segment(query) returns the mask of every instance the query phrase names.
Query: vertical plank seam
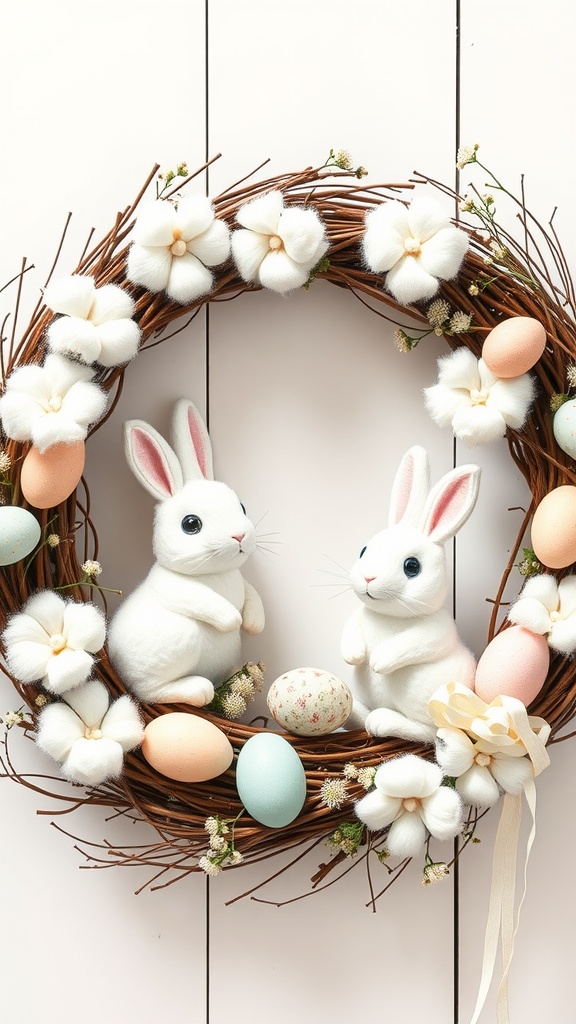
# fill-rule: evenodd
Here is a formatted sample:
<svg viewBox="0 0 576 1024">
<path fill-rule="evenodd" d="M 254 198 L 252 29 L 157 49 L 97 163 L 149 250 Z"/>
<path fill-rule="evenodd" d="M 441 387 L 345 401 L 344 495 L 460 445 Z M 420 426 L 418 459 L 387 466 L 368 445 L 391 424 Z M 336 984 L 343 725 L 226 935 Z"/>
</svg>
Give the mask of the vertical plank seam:
<svg viewBox="0 0 576 1024">
<path fill-rule="evenodd" d="M 205 886 L 205 1018 L 206 1024 L 210 1024 L 210 1004 L 211 960 L 210 937 L 211 912 L 210 895 L 210 880 L 207 875 Z M 209 109 L 209 76 L 210 72 L 209 57 L 209 0 L 204 0 L 205 36 L 205 76 L 204 80 L 205 96 L 205 162 L 209 160 L 210 132 Z M 210 304 L 206 303 L 204 309 L 205 337 L 205 400 L 206 422 L 209 431 L 210 424 L 209 380 L 210 352 Z M 208 198 L 210 185 L 209 176 L 209 168 L 205 170 L 205 193 Z"/>
</svg>

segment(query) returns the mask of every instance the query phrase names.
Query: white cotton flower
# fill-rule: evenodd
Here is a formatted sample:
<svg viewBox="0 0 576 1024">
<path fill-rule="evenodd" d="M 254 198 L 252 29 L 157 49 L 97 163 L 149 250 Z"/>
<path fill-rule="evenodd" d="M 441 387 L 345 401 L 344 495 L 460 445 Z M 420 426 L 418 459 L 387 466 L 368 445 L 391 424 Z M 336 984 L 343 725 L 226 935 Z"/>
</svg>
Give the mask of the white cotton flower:
<svg viewBox="0 0 576 1024">
<path fill-rule="evenodd" d="M 95 787 L 108 779 L 117 778 L 122 770 L 124 753 L 139 745 L 144 736 L 142 724 L 136 705 L 128 695 L 124 695 L 110 704 L 108 691 L 100 681 L 92 680 L 68 693 L 65 700 L 47 705 L 39 715 L 36 742 L 40 749 L 60 763 L 63 776 L 72 782 Z"/>
<path fill-rule="evenodd" d="M 228 258 L 230 250 L 230 232 L 225 222 L 216 218 L 213 207 L 208 198 L 192 194 L 181 200 L 176 210 L 173 204 L 165 201 L 157 201 L 141 211 L 134 228 L 134 241 L 130 248 L 126 272 L 129 280 L 153 292 L 165 291 L 170 298 L 181 304 L 187 304 L 209 293 L 213 287 L 213 276 L 208 268 L 222 263 Z"/>
<path fill-rule="evenodd" d="M 437 761 L 447 776 L 456 778 L 456 789 L 466 804 L 478 807 L 491 807 L 500 797 L 500 789 L 514 795 L 522 792 L 527 781 L 534 776 L 532 765 L 527 756 L 518 756 L 519 752 L 517 745 L 512 752 L 495 751 L 492 745 L 479 740 L 475 742 L 464 732 L 455 728 L 440 728 L 437 733 L 436 748 Z"/>
<path fill-rule="evenodd" d="M 502 379 L 495 376 L 482 359 L 477 359 L 467 348 L 461 347 L 438 360 L 438 383 L 424 390 L 425 402 L 429 413 L 440 427 L 451 426 L 456 437 L 471 445 L 491 442 L 503 436 L 507 427 L 518 429 L 522 426 L 534 397 L 534 381 L 528 373 L 515 378 Z"/>
<path fill-rule="evenodd" d="M 242 206 L 237 214 L 237 220 L 243 228 L 232 233 L 232 254 L 243 280 L 283 294 L 302 286 L 308 281 L 311 271 L 328 249 L 324 226 L 315 210 L 292 206 L 284 206 L 282 192 L 272 191 Z"/>
<path fill-rule="evenodd" d="M 526 583 L 519 597 L 510 609 L 508 617 L 514 624 L 522 626 L 534 633 L 546 635 L 550 647 L 567 657 L 571 656 L 576 650 L 576 575 L 570 575 L 564 578 L 558 583 L 552 575 L 542 574 L 530 578 Z"/>
<path fill-rule="evenodd" d="M 105 410 L 107 401 L 105 393 L 92 381 L 93 373 L 88 367 L 69 360 L 59 354 L 50 354 L 43 365 L 26 365 L 15 370 L 7 380 L 5 393 L 0 400 L 0 416 L 6 436 L 18 441 L 32 441 L 39 451 L 43 452 L 56 443 L 69 443 L 85 439 L 90 425 L 99 420 Z"/>
<path fill-rule="evenodd" d="M 360 800 L 356 805 L 356 815 L 372 830 L 379 830 L 391 826 L 385 843 L 392 856 L 411 857 L 417 854 L 426 840 L 427 832 L 440 841 L 452 838 L 460 832 L 462 824 L 462 804 L 459 796 L 453 789 L 441 785 L 443 776 L 442 771 L 439 767 L 412 754 L 408 754 L 386 762 L 379 767 L 374 778 L 375 789 Z"/>
<path fill-rule="evenodd" d="M 408 304 L 429 299 L 437 292 L 440 280 L 449 280 L 456 276 L 468 247 L 468 235 L 453 225 L 443 206 L 433 198 L 421 192 L 416 192 L 408 208 L 398 200 L 383 203 L 367 214 L 363 245 L 364 258 L 371 272 L 386 274 L 385 286 L 399 303 Z"/>
<path fill-rule="evenodd" d="M 88 364 L 98 362 L 107 368 L 129 362 L 138 352 L 141 331 L 132 318 L 135 310 L 135 304 L 130 295 L 118 286 L 109 283 L 97 288 L 91 276 L 72 275 L 56 281 L 47 288 L 44 297 L 45 304 L 53 311 L 63 315 L 51 323 L 47 330 L 47 342 L 51 351 L 76 357 Z"/>
<path fill-rule="evenodd" d="M 20 612 L 10 617 L 2 637 L 5 647 L 8 666 L 13 675 L 23 683 L 41 682 L 48 691 L 60 695 L 86 681 L 92 669 L 94 661 L 93 655 L 103 647 L 106 633 L 105 619 L 101 611 L 93 604 L 64 600 L 52 591 L 45 590 L 32 596 Z"/>
</svg>

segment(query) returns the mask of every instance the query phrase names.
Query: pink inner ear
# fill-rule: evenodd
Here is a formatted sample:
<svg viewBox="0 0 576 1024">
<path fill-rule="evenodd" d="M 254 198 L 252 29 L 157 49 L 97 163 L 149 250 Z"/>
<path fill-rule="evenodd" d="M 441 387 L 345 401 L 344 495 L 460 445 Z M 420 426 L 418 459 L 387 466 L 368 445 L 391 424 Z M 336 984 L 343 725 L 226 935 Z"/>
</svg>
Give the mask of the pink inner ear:
<svg viewBox="0 0 576 1024">
<path fill-rule="evenodd" d="M 174 494 L 173 480 L 163 454 L 145 432 L 135 428 L 132 433 L 132 449 L 135 463 L 143 475 L 160 490 L 168 496 Z"/>
<path fill-rule="evenodd" d="M 449 524 L 457 519 L 468 494 L 469 482 L 467 478 L 461 478 L 455 480 L 445 489 L 432 511 L 427 524 L 427 531 L 430 535 L 441 524 Z"/>
<path fill-rule="evenodd" d="M 197 423 L 192 410 L 188 409 L 188 423 L 190 435 L 202 475 L 206 478 L 207 472 L 207 466 L 206 449 L 203 434 Z"/>
<path fill-rule="evenodd" d="M 410 496 L 412 492 L 414 471 L 414 463 L 411 457 L 406 462 L 401 481 L 401 485 L 397 494 L 397 499 L 394 518 L 395 524 L 399 524 L 404 517 L 409 503 Z"/>
</svg>

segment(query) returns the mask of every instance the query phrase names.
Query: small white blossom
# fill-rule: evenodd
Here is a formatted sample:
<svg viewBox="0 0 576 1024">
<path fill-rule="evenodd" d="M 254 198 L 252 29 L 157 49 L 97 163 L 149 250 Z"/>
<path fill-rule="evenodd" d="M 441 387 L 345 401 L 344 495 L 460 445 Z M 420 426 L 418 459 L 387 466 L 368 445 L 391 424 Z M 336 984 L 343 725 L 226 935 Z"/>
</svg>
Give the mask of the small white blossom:
<svg viewBox="0 0 576 1024">
<path fill-rule="evenodd" d="M 440 280 L 448 280 L 456 276 L 468 247 L 468 237 L 466 233 L 452 225 L 442 205 L 426 194 L 418 191 L 407 208 L 400 200 L 383 203 L 367 214 L 363 245 L 364 256 L 369 269 L 375 273 L 386 273 L 385 286 L 399 303 L 408 304 L 431 298 L 437 292 Z"/>
<path fill-rule="evenodd" d="M 423 873 L 422 885 L 427 885 L 436 884 L 442 881 L 449 873 L 448 866 L 442 862 L 426 864 Z"/>
<path fill-rule="evenodd" d="M 244 280 L 283 294 L 306 284 L 312 270 L 328 249 L 324 226 L 315 210 L 292 206 L 284 207 L 283 194 L 278 191 L 272 191 L 242 206 L 237 214 L 237 221 L 242 227 L 232 233 L 232 253 L 240 274 Z"/>
<path fill-rule="evenodd" d="M 10 470 L 12 463 L 10 457 L 6 451 L 0 449 L 0 474 L 4 475 Z"/>
<path fill-rule="evenodd" d="M 92 680 L 66 694 L 66 699 L 46 706 L 39 715 L 36 742 L 40 749 L 60 763 L 63 776 L 72 782 L 95 787 L 108 779 L 117 778 L 122 772 L 124 753 L 141 744 L 144 734 L 141 720 L 136 706 L 127 694 L 110 703 L 108 691 L 100 681 Z"/>
<path fill-rule="evenodd" d="M 199 195 L 191 195 L 181 200 L 176 210 L 173 204 L 165 201 L 157 201 L 141 211 L 134 229 L 134 241 L 130 248 L 127 264 L 127 276 L 129 280 L 155 293 L 165 291 L 170 298 L 181 304 L 190 303 L 212 291 L 214 280 L 209 267 L 217 266 L 228 258 L 230 250 L 230 232 L 225 222 L 216 218 L 213 207 L 208 199 Z"/>
<path fill-rule="evenodd" d="M 198 866 L 210 877 L 214 877 L 220 874 L 222 870 L 221 865 L 215 862 L 207 856 L 202 856 L 198 862 Z"/>
<path fill-rule="evenodd" d="M 22 711 L 8 711 L 1 715 L 0 716 L 0 721 L 9 729 L 23 721 L 24 716 Z"/>
<path fill-rule="evenodd" d="M 107 400 L 105 393 L 92 381 L 93 373 L 89 368 L 67 359 L 60 354 L 49 354 L 42 366 L 30 364 L 16 369 L 7 380 L 5 393 L 0 400 L 0 415 L 6 436 L 18 441 L 32 441 L 41 453 L 56 443 L 69 443 L 86 439 L 89 426 L 99 420 L 106 408 Z"/>
<path fill-rule="evenodd" d="M 438 426 L 451 426 L 455 435 L 469 445 L 474 445 L 493 441 L 504 435 L 507 427 L 518 429 L 523 425 L 534 396 L 534 382 L 529 374 L 503 380 L 495 376 L 482 359 L 478 359 L 466 348 L 462 346 L 438 361 L 438 383 L 424 390 L 426 408 Z"/>
<path fill-rule="evenodd" d="M 549 646 L 565 656 L 570 657 L 576 650 L 576 575 L 570 575 L 564 578 L 558 583 L 554 576 L 546 574 L 532 576 L 525 584 L 520 596 L 510 609 L 508 616 L 511 622 L 524 627 L 534 633 L 547 636 Z"/>
<path fill-rule="evenodd" d="M 325 804 L 329 809 L 339 809 L 345 803 L 348 798 L 348 788 L 347 783 L 344 779 L 336 778 L 329 778 L 324 781 L 321 787 L 320 792 L 321 802 Z"/>
<path fill-rule="evenodd" d="M 377 769 L 374 781 L 376 788 L 361 799 L 356 806 L 356 813 L 370 830 L 380 830 L 390 826 L 386 842 L 388 850 L 392 856 L 409 857 L 416 855 L 426 840 L 428 833 L 438 840 L 453 838 L 460 832 L 462 825 L 462 804 L 459 796 L 453 789 L 441 785 L 443 776 L 441 768 L 414 755 L 409 754 L 385 762 Z"/>
<path fill-rule="evenodd" d="M 462 170 L 467 164 L 476 162 L 476 154 L 480 144 L 474 144 L 472 145 L 464 145 L 458 148 L 456 165 L 457 169 Z"/>
<path fill-rule="evenodd" d="M 94 664 L 94 654 L 103 648 L 105 637 L 105 621 L 102 612 L 92 604 L 64 600 L 52 591 L 41 591 L 30 598 L 21 611 L 10 618 L 3 634 L 7 663 L 13 675 L 23 683 L 41 682 L 46 689 L 55 694 L 62 694 L 86 681 Z"/>
<path fill-rule="evenodd" d="M 91 276 L 73 275 L 58 280 L 47 287 L 43 300 L 51 310 L 62 315 L 51 323 L 47 330 L 47 339 L 49 347 L 52 351 L 76 357 L 89 364 L 97 362 L 107 368 L 129 362 L 137 354 L 141 333 L 133 318 L 136 305 L 130 295 L 117 285 L 109 284 L 97 288 Z"/>
<path fill-rule="evenodd" d="M 101 564 L 97 561 L 89 559 L 84 562 L 81 566 L 81 570 L 85 576 L 90 577 L 95 577 L 101 574 L 103 571 Z"/>
</svg>

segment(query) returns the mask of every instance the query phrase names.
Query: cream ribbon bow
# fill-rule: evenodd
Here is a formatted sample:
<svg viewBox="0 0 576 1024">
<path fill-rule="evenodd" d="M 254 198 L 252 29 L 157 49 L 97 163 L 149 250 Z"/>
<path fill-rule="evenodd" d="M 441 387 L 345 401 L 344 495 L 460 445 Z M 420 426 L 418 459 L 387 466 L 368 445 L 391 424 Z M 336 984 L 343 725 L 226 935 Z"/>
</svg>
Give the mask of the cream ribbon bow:
<svg viewBox="0 0 576 1024">
<path fill-rule="evenodd" d="M 532 818 L 532 828 L 527 842 L 524 870 L 524 887 L 514 925 L 514 911 L 516 866 L 522 808 L 522 795 L 504 794 L 502 810 L 494 847 L 491 891 L 485 938 L 482 971 L 476 1005 L 470 1024 L 476 1024 L 486 1000 L 494 971 L 500 935 L 503 970 L 497 998 L 497 1024 L 510 1024 L 508 1000 L 508 978 L 521 909 L 526 895 L 528 862 L 536 833 L 536 791 L 533 779 L 529 779 L 524 786 L 524 793 Z M 550 763 L 546 745 L 551 729 L 544 719 L 527 715 L 525 705 L 516 698 L 501 695 L 488 704 L 462 684 L 453 682 L 441 687 L 430 700 L 428 711 L 438 728 L 447 726 L 464 730 L 473 740 L 482 741 L 482 751 L 529 757 L 536 778 Z"/>
</svg>

